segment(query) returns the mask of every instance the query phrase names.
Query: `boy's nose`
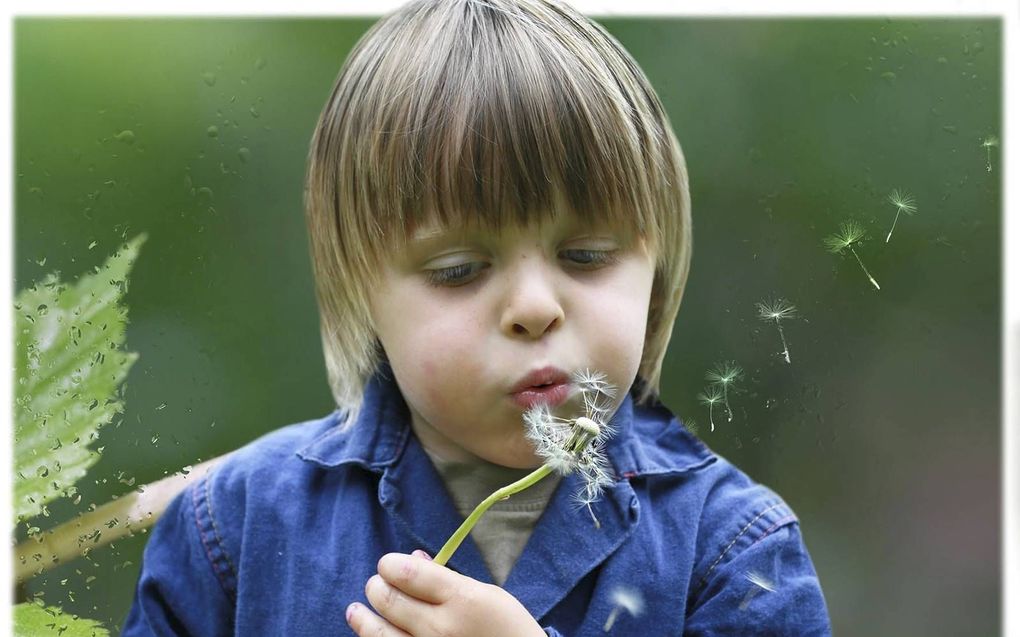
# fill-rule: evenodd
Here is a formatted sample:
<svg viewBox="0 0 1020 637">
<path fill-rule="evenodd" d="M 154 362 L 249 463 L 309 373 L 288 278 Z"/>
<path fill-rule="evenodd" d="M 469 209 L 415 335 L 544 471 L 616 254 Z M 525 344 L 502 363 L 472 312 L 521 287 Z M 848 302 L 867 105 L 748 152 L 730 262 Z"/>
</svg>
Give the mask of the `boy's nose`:
<svg viewBox="0 0 1020 637">
<path fill-rule="evenodd" d="M 536 339 L 556 328 L 562 323 L 564 316 L 562 305 L 558 297 L 553 277 L 554 273 L 547 271 L 546 266 L 537 265 L 517 268 L 508 275 L 509 281 L 505 307 L 501 320 L 501 330 L 509 336 Z"/>
</svg>

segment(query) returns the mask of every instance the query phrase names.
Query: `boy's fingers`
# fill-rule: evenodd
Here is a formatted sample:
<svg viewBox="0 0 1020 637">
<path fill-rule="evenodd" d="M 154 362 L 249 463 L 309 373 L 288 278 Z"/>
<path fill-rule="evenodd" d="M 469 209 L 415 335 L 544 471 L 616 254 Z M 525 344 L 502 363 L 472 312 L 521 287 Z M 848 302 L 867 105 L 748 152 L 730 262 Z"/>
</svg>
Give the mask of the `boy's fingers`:
<svg viewBox="0 0 1020 637">
<path fill-rule="evenodd" d="M 354 603 L 349 606 L 346 613 L 348 623 L 359 637 L 412 637 L 408 633 L 391 624 L 374 613 L 368 608 L 360 604 Z"/>
<path fill-rule="evenodd" d="M 452 598 L 462 577 L 444 566 L 436 564 L 430 560 L 399 553 L 388 553 L 380 559 L 377 566 L 378 572 L 388 583 L 414 598 L 434 604 L 440 604 Z"/>
<path fill-rule="evenodd" d="M 428 624 L 434 606 L 411 596 L 389 584 L 379 575 L 373 575 L 366 583 L 365 592 L 368 599 L 375 611 L 381 615 L 386 621 L 398 628 L 413 630 Z"/>
</svg>

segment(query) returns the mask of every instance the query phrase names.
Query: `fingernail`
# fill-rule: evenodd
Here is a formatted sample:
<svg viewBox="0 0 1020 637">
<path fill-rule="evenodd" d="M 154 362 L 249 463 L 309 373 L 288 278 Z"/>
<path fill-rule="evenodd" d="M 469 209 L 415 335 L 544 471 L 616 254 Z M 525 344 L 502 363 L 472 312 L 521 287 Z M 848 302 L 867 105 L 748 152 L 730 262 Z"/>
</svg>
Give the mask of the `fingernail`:
<svg viewBox="0 0 1020 637">
<path fill-rule="evenodd" d="M 432 559 L 427 553 L 422 550 L 418 549 L 419 550 L 416 550 L 411 554 L 417 557 L 429 560 L 433 560 Z"/>
<path fill-rule="evenodd" d="M 357 607 L 357 603 L 352 603 L 347 607 L 346 612 L 346 619 L 349 624 L 352 617 Z"/>
</svg>

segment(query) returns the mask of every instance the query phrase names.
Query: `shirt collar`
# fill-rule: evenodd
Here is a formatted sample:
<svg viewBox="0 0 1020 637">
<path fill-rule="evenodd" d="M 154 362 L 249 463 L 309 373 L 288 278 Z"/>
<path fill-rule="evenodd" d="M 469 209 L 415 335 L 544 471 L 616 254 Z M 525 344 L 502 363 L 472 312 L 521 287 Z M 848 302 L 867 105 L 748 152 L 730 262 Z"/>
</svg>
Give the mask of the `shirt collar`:
<svg viewBox="0 0 1020 637">
<path fill-rule="evenodd" d="M 333 468 L 348 464 L 356 464 L 378 473 L 393 465 L 404 451 L 411 433 L 409 411 L 387 362 L 383 361 L 366 386 L 362 408 L 356 422 L 347 424 L 347 414 L 338 410 L 334 415 L 338 423 L 313 442 L 297 452 L 300 458 L 326 468 Z M 701 441 L 691 434 L 659 400 L 653 398 L 648 405 L 635 405 L 634 398 L 640 387 L 640 378 L 624 400 L 611 421 L 617 433 L 606 443 L 606 453 L 619 478 L 681 473 L 702 468 L 718 459 Z"/>
</svg>

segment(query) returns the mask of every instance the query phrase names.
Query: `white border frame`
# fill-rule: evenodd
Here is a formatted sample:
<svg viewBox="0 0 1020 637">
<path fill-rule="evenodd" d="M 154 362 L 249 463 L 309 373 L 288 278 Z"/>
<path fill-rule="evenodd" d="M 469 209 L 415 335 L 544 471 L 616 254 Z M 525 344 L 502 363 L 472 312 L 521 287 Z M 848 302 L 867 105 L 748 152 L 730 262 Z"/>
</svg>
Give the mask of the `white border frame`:
<svg viewBox="0 0 1020 637">
<path fill-rule="evenodd" d="M 658 15 L 738 17 L 939 16 L 993 16 L 1004 17 L 1004 120 L 1001 134 L 1004 163 L 1003 235 L 1002 434 L 1002 557 L 1003 588 L 1001 597 L 1004 635 L 1020 635 L 1020 588 L 1016 585 L 1020 566 L 1020 529 L 1018 525 L 1018 438 L 1015 430 L 1020 418 L 1020 395 L 1017 391 L 1020 363 L 1020 252 L 1008 248 L 1020 244 L 1020 221 L 1016 217 L 1016 185 L 1020 183 L 1020 156 L 1010 134 L 1010 124 L 1017 122 L 1017 75 L 1020 64 L 1020 10 L 1014 0 L 938 0 L 923 2 L 900 0 L 859 0 L 851 6 L 846 2 L 824 4 L 805 0 L 776 0 L 765 5 L 758 0 L 703 0 L 678 8 L 677 3 L 654 0 L 575 0 L 570 4 L 592 16 Z M 398 0 L 293 0 L 287 3 L 181 0 L 172 4 L 166 0 L 144 4 L 125 0 L 108 1 L 84 14 L 80 0 L 15 0 L 5 8 L 8 13 L 0 29 L 5 62 L 0 68 L 4 88 L 0 114 L 13 134 L 12 89 L 13 49 L 12 33 L 13 17 L 54 15 L 187 16 L 377 16 L 403 3 Z M 13 299 L 13 135 L 9 134 L 8 152 L 1 159 L 0 182 L 7 205 L 4 209 L 6 223 L 0 223 L 0 243 L 7 258 L 0 258 L 0 286 L 6 299 Z M 0 312 L 3 337 L 0 341 L 0 401 L 9 415 L 0 419 L 10 441 L 12 437 L 13 397 L 13 325 L 10 311 Z M 9 451 L 0 455 L 0 528 L 11 529 L 12 458 Z M 0 570 L 6 582 L 11 582 L 11 551 L 0 551 Z M 10 626 L 11 604 L 0 604 L 0 626 Z"/>
</svg>

